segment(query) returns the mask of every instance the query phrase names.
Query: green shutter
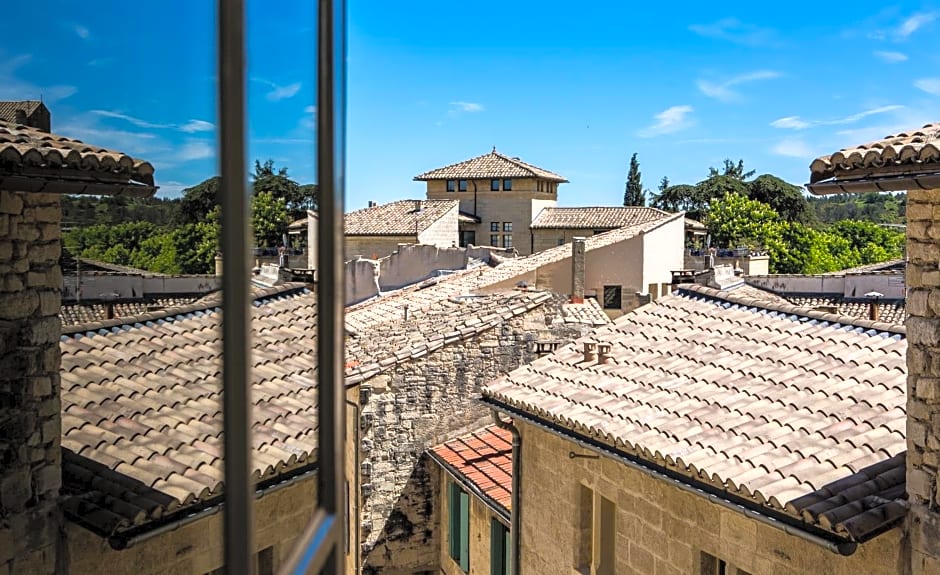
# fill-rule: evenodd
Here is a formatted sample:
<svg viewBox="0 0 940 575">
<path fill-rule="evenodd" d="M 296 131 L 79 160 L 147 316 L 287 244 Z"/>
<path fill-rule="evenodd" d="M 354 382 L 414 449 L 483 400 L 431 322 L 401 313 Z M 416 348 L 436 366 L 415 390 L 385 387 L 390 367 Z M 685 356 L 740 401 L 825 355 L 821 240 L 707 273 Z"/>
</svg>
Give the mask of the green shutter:
<svg viewBox="0 0 940 575">
<path fill-rule="evenodd" d="M 494 518 L 491 521 L 491 534 L 490 538 L 491 544 L 490 571 L 491 575 L 510 575 L 510 560 L 511 556 L 510 543 L 510 532 L 504 525 Z"/>
<path fill-rule="evenodd" d="M 505 569 L 504 571 L 505 575 L 512 575 L 512 561 L 511 563 L 512 556 L 511 535 L 510 530 L 504 528 L 503 541 L 505 553 L 504 552 Z"/>
<path fill-rule="evenodd" d="M 470 502 L 469 498 L 469 494 L 458 488 L 459 499 L 460 519 L 459 531 L 460 547 L 459 562 L 460 566 L 465 572 L 469 572 L 469 506 Z"/>
<path fill-rule="evenodd" d="M 451 482 L 448 485 L 448 502 L 449 524 L 449 551 L 451 558 L 457 561 L 460 557 L 460 549 L 459 544 L 460 540 L 459 533 L 459 506 L 458 489 L 455 483 Z"/>
</svg>

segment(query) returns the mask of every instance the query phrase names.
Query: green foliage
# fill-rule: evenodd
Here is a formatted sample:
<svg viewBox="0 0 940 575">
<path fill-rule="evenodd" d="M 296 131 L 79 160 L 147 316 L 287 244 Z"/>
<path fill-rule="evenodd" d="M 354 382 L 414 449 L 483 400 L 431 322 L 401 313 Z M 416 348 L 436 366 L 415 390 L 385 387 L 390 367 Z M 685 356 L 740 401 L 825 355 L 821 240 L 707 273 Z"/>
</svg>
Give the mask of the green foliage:
<svg viewBox="0 0 940 575">
<path fill-rule="evenodd" d="M 876 223 L 895 224 L 905 224 L 906 198 L 906 193 L 871 193 L 863 194 L 840 194 L 818 197 L 810 197 L 808 201 L 818 220 L 823 224 L 832 223 L 842 220 L 864 220 Z"/>
<path fill-rule="evenodd" d="M 179 222 L 183 224 L 195 224 L 204 221 L 213 208 L 220 205 L 221 176 L 214 176 L 194 186 L 184 189 L 180 207 L 180 217 Z"/>
<path fill-rule="evenodd" d="M 775 176 L 768 174 L 764 174 L 747 183 L 747 194 L 749 198 L 770 205 L 785 221 L 811 224 L 814 220 L 810 206 L 803 194 L 802 189 Z"/>
<path fill-rule="evenodd" d="M 636 152 L 631 157 L 625 189 L 623 201 L 623 206 L 644 206 L 646 203 L 646 195 L 643 189 L 641 179 L 641 174 L 639 170 L 639 165 Z"/>
<path fill-rule="evenodd" d="M 653 207 L 673 212 L 685 211 L 689 217 L 699 219 L 703 217 L 707 202 L 698 187 L 686 184 L 668 185 L 668 180 L 664 178 L 664 182 L 660 184 L 659 193 L 655 195 L 651 203 Z M 664 188 L 663 183 L 667 184 Z"/>
<path fill-rule="evenodd" d="M 273 192 L 259 192 L 252 201 L 252 220 L 255 242 L 258 247 L 271 247 L 281 244 L 282 235 L 286 233 L 290 221 L 285 198 L 276 196 Z"/>
<path fill-rule="evenodd" d="M 747 247 L 752 250 L 763 250 L 774 240 L 780 236 L 782 221 L 777 213 L 768 205 L 752 200 L 738 193 L 727 193 L 720 199 L 711 203 L 708 213 L 707 224 L 708 230 L 715 245 L 730 247 Z"/>
</svg>

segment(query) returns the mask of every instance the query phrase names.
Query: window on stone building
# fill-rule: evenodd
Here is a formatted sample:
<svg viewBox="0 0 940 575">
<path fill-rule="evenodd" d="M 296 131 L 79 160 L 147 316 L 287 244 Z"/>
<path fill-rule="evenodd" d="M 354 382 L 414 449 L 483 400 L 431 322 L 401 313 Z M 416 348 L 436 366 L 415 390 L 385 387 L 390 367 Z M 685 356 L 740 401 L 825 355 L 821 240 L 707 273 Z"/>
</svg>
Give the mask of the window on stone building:
<svg viewBox="0 0 940 575">
<path fill-rule="evenodd" d="M 613 286 L 604 286 L 603 291 L 603 309 L 620 309 L 622 305 L 622 286 L 617 285 Z"/>
<path fill-rule="evenodd" d="M 450 556 L 460 567 L 465 572 L 469 572 L 469 495 L 454 482 L 449 482 L 448 502 L 449 522 L 449 550 Z"/>
<path fill-rule="evenodd" d="M 513 223 L 511 222 L 503 222 L 503 231 L 506 232 L 512 232 L 513 230 Z"/>
<path fill-rule="evenodd" d="M 500 180 L 498 179 L 491 179 L 491 183 L 490 187 L 491 191 L 499 191 L 500 187 Z"/>
<path fill-rule="evenodd" d="M 446 186 L 447 192 L 455 192 L 456 190 L 456 180 L 447 180 Z"/>
<path fill-rule="evenodd" d="M 699 575 L 750 575 L 750 573 L 704 551 L 700 553 L 700 564 Z"/>
<path fill-rule="evenodd" d="M 565 241 L 564 238 L 558 238 L 557 241 L 557 245 L 559 246 L 564 245 Z"/>
<path fill-rule="evenodd" d="M 503 190 L 506 191 L 511 191 L 512 189 L 512 180 L 510 179 L 504 179 L 503 182 Z"/>
<path fill-rule="evenodd" d="M 464 179 L 462 179 L 458 181 L 458 190 L 461 192 L 466 192 L 468 189 L 468 181 Z"/>
<path fill-rule="evenodd" d="M 494 517 L 491 521 L 490 546 L 491 544 L 490 571 L 490 575 L 511 575 L 510 562 L 511 547 L 510 542 L 510 532 L 508 528 L 496 519 Z"/>
<path fill-rule="evenodd" d="M 466 247 L 470 245 L 476 245 L 475 231 L 470 230 L 470 231 L 465 230 L 460 232 L 460 241 L 459 243 L 460 247 Z"/>
<path fill-rule="evenodd" d="M 499 234 L 491 234 L 490 237 L 490 246 L 495 247 L 499 247 L 500 242 L 500 238 Z"/>
<path fill-rule="evenodd" d="M 579 490 L 578 523 L 579 527 L 576 563 L 576 570 L 585 575 L 614 575 L 616 567 L 616 507 L 614 503 L 586 486 L 580 485 Z"/>
<path fill-rule="evenodd" d="M 502 237 L 502 247 L 507 248 L 512 248 L 513 246 L 513 238 L 511 234 L 504 234 Z"/>
<path fill-rule="evenodd" d="M 491 222 L 490 225 L 490 231 L 493 232 L 499 232 L 500 228 L 500 223 L 498 222 Z"/>
</svg>

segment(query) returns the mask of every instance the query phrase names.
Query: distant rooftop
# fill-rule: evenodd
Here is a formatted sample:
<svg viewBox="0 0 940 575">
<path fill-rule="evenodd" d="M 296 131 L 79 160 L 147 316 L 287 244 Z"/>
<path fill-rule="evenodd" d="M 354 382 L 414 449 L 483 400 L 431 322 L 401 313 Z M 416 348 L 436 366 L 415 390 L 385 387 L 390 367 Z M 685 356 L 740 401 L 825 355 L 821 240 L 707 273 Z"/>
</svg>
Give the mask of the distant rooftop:
<svg viewBox="0 0 940 575">
<path fill-rule="evenodd" d="M 347 213 L 344 220 L 344 234 L 349 235 L 379 236 L 392 235 L 415 235 L 424 231 L 451 210 L 456 210 L 459 204 L 458 200 L 402 200 L 366 208 Z"/>
<path fill-rule="evenodd" d="M 421 181 L 456 179 L 518 178 L 539 178 L 564 184 L 568 180 L 557 174 L 525 162 L 517 157 L 510 157 L 497 152 L 494 147 L 492 152 L 460 162 L 426 172 L 415 177 L 414 180 Z"/>
<path fill-rule="evenodd" d="M 608 207 L 547 207 L 540 211 L 530 226 L 533 229 L 613 229 L 625 226 L 634 225 L 661 219 L 671 214 L 655 208 L 634 206 L 628 207 L 606 206 Z"/>
<path fill-rule="evenodd" d="M 508 520 L 511 507 L 512 475 L 512 455 L 511 434 L 509 430 L 492 425 L 436 446 L 429 450 L 430 456 L 463 484 L 482 494 L 484 501 Z"/>
</svg>

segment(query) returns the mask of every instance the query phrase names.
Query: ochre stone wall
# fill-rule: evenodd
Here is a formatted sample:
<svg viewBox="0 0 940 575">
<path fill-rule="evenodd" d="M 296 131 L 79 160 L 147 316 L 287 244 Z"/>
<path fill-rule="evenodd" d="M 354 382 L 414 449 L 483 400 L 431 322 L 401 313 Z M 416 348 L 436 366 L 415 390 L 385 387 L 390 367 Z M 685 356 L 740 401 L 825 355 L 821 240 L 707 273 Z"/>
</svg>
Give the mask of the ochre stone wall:
<svg viewBox="0 0 940 575">
<path fill-rule="evenodd" d="M 908 345 L 907 432 L 907 490 L 911 506 L 908 519 L 912 575 L 924 575 L 940 573 L 940 457 L 940 189 L 928 190 L 909 190 L 907 196 L 907 309 L 909 316 L 906 324 Z"/>
<path fill-rule="evenodd" d="M 615 570 L 616 575 L 681 575 L 698 574 L 702 551 L 752 575 L 802 574 L 851 575 L 899 575 L 904 572 L 901 551 L 901 529 L 893 529 L 858 547 L 855 555 L 844 557 L 710 502 L 705 497 L 689 493 L 661 480 L 631 469 L 610 457 L 570 459 L 569 453 L 586 454 L 590 452 L 555 434 L 521 422 L 523 474 L 526 478 L 522 498 L 522 568 L 525 573 L 544 575 L 570 575 L 575 572 L 580 537 L 580 491 L 582 484 L 616 505 Z"/>
<path fill-rule="evenodd" d="M 581 324 L 546 323 L 547 317 L 560 317 L 559 301 L 552 300 L 538 308 L 505 321 L 502 325 L 445 347 L 424 357 L 413 359 L 365 382 L 362 387 L 372 389 L 363 405 L 362 460 L 369 473 L 363 474 L 362 527 L 364 573 L 403 574 L 438 569 L 438 549 L 440 545 L 439 482 L 432 475 L 433 463 L 429 463 L 424 453 L 428 448 L 493 423 L 491 411 L 478 401 L 482 386 L 489 381 L 535 359 L 535 355 L 528 348 L 528 341 L 538 339 L 557 339 L 569 341 L 584 334 Z M 371 337 L 383 337 L 380 332 Z"/>
<path fill-rule="evenodd" d="M 398 249 L 399 244 L 413 244 L 417 243 L 417 236 L 413 235 L 407 236 L 353 236 L 347 235 L 344 239 L 344 257 L 347 261 L 359 256 L 366 259 L 378 259 L 389 255 Z"/>
<path fill-rule="evenodd" d="M 531 230 L 534 248 L 533 253 L 535 253 L 549 249 L 565 243 L 571 243 L 574 237 L 589 237 L 596 235 L 594 230 L 589 228 L 587 229 L 535 229 Z"/>
<path fill-rule="evenodd" d="M 205 518 L 139 543 L 123 550 L 113 550 L 106 539 L 72 522 L 66 524 L 67 549 L 70 575 L 130 574 L 147 575 L 182 573 L 199 575 L 208 573 L 223 566 L 223 513 L 216 513 Z M 312 475 L 296 483 L 269 493 L 255 501 L 255 553 L 272 546 L 275 570 L 288 557 L 297 538 L 303 531 L 316 506 L 316 476 Z"/>
<path fill-rule="evenodd" d="M 60 251 L 60 204 L 58 195 L 0 191 L 0 573 L 29 573 L 44 574 L 58 572 L 56 542 L 61 521 L 56 504 L 61 482 L 59 375 L 60 355 L 58 344 L 60 333 L 59 309 L 62 278 L 58 262 Z"/>
</svg>

